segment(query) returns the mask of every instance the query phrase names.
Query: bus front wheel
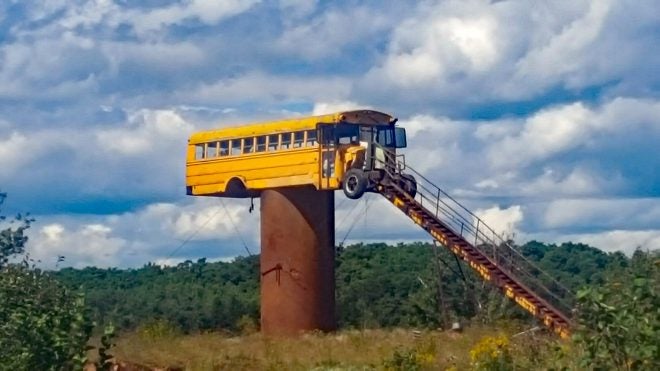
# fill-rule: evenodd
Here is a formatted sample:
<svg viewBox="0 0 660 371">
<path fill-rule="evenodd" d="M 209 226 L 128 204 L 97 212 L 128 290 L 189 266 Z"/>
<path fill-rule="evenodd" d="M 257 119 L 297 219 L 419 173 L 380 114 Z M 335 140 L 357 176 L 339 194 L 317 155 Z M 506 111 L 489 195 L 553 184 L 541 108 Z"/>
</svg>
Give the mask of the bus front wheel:
<svg viewBox="0 0 660 371">
<path fill-rule="evenodd" d="M 343 184 L 343 189 L 344 193 L 348 198 L 353 199 L 358 199 L 365 193 L 367 186 L 368 180 L 364 172 L 359 169 L 351 169 L 347 171 L 344 177 Z"/>
</svg>

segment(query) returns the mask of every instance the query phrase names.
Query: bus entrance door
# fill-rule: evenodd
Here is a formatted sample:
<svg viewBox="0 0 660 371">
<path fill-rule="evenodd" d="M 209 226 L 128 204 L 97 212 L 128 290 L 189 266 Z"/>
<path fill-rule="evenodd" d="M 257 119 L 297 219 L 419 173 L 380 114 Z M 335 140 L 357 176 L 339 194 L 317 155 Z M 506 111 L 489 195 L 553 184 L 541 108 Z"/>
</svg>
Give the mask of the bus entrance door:
<svg viewBox="0 0 660 371">
<path fill-rule="evenodd" d="M 338 182 L 336 178 L 336 172 L 335 165 L 337 149 L 335 138 L 335 131 L 333 125 L 319 125 L 320 133 L 320 160 L 319 164 L 320 168 L 319 172 L 320 176 L 319 189 L 336 189 L 338 186 Z"/>
</svg>

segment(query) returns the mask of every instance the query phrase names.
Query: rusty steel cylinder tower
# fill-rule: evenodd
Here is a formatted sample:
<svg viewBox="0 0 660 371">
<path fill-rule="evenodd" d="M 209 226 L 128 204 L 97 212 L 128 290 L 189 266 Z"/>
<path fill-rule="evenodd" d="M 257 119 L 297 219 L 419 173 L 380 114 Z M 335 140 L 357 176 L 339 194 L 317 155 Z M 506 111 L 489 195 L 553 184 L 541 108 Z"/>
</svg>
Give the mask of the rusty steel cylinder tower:
<svg viewBox="0 0 660 371">
<path fill-rule="evenodd" d="M 312 330 L 331 331 L 336 329 L 335 309 L 334 254 L 334 191 L 318 191 L 312 187 L 268 189 L 261 192 L 261 329 L 263 334 L 289 336 Z"/>
</svg>

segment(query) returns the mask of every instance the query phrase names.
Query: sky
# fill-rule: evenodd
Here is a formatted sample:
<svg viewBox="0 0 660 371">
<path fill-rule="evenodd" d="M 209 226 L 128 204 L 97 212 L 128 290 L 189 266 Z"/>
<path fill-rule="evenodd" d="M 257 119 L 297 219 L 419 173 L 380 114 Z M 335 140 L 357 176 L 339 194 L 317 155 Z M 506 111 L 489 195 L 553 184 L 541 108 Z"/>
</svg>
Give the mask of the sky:
<svg viewBox="0 0 660 371">
<path fill-rule="evenodd" d="M 186 259 L 224 260 L 259 251 L 259 211 L 249 212 L 250 201 L 186 197 L 184 180 L 186 140 L 191 132 L 222 126 L 360 108 L 378 109 L 396 116 L 408 133 L 407 163 L 471 208 L 497 231 L 521 243 L 534 239 L 550 243 L 583 242 L 607 251 L 660 248 L 660 4 L 655 0 L 553 1 L 549 2 L 464 0 L 457 1 L 173 0 L 6 0 L 0 3 L 0 191 L 9 193 L 1 213 L 30 212 L 36 220 L 30 230 L 29 253 L 45 267 L 55 268 L 58 255 L 66 258 L 59 266 L 139 267 L 149 262 L 171 265 Z M 375 193 L 355 202 L 336 192 L 336 242 L 431 241 L 402 214 Z"/>
</svg>

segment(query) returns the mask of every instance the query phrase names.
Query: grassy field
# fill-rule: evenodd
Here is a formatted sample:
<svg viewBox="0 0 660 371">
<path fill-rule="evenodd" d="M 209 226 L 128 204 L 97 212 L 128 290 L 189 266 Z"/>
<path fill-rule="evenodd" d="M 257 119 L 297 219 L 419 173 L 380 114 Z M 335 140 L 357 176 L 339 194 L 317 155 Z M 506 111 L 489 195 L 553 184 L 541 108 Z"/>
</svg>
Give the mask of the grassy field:
<svg viewBox="0 0 660 371">
<path fill-rule="evenodd" d="M 162 336 L 155 336 L 139 332 L 125 334 L 117 339 L 117 345 L 112 352 L 119 360 L 152 368 L 166 368 L 192 370 L 364 370 L 398 369 L 411 370 L 417 369 L 440 370 L 451 369 L 462 370 L 475 368 L 475 355 L 496 362 L 514 363 L 523 369 L 545 368 L 541 364 L 548 364 L 550 350 L 558 344 L 552 336 L 535 334 L 512 337 L 519 329 L 499 327 L 469 327 L 464 332 L 416 331 L 407 329 L 381 330 L 347 330 L 332 334 L 308 334 L 292 339 L 271 338 L 256 334 L 234 337 L 217 333 L 186 335 L 167 334 Z M 502 340 L 505 344 L 496 342 Z"/>
</svg>

